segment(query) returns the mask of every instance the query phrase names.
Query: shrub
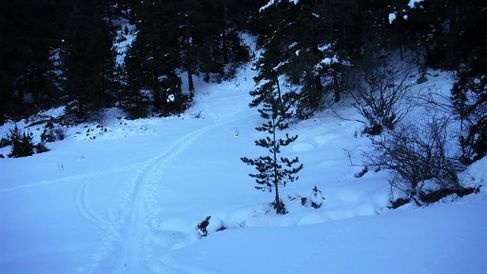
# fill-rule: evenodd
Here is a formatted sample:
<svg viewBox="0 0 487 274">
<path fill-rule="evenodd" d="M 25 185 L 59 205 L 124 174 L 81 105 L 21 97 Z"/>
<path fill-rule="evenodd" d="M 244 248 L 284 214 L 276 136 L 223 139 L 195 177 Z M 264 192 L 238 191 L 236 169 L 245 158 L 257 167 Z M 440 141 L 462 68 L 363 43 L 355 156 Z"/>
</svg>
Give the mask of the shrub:
<svg viewBox="0 0 487 274">
<path fill-rule="evenodd" d="M 12 148 L 11 152 L 8 156 L 12 158 L 26 157 L 32 155 L 36 153 L 42 153 L 50 150 L 45 146 L 45 142 L 43 141 L 35 145 L 33 141 L 33 137 L 32 134 L 28 134 L 24 132 L 21 132 L 19 128 L 16 126 L 10 130 L 10 134 L 8 137 L 9 144 L 11 144 Z"/>
<path fill-rule="evenodd" d="M 8 137 L 12 146 L 12 150 L 9 156 L 13 158 L 30 156 L 34 154 L 34 147 L 33 138 L 31 134 L 22 133 L 18 128 L 19 127 L 15 126 L 14 129 L 10 130 L 10 134 L 9 137 Z"/>
<path fill-rule="evenodd" d="M 45 127 L 43 132 L 41 135 L 41 142 L 44 143 L 49 142 L 53 142 L 64 139 L 64 133 L 63 129 L 59 126 L 54 125 L 52 122 L 48 122 Z"/>
<path fill-rule="evenodd" d="M 315 209 L 316 209 L 320 208 L 323 204 L 323 202 L 325 199 L 323 195 L 321 190 L 314 186 L 311 193 L 307 196 L 303 196 L 299 195 L 292 197 L 294 196 L 288 196 L 288 198 L 292 201 L 300 198 L 300 202 L 302 206 L 307 207 L 311 207 Z"/>
<path fill-rule="evenodd" d="M 444 119 L 433 119 L 426 124 L 424 131 L 412 125 L 404 126 L 399 127 L 396 131 L 390 131 L 383 136 L 379 137 L 371 138 L 375 150 L 367 155 L 368 158 L 372 165 L 377 165 L 391 171 L 393 176 L 390 180 L 391 188 L 400 190 L 405 193 L 409 199 L 413 200 L 417 205 L 421 205 L 425 202 L 423 198 L 430 192 L 442 189 L 456 189 L 460 188 L 457 172 L 458 163 L 455 159 L 448 157 L 446 149 L 446 129 L 447 121 Z"/>
<path fill-rule="evenodd" d="M 412 84 L 405 83 L 410 75 L 408 70 L 402 67 L 392 67 L 388 65 L 380 65 L 363 74 L 360 78 L 356 92 L 351 94 L 355 102 L 354 106 L 358 111 L 366 120 L 367 126 L 363 133 L 373 135 L 377 135 L 381 133 L 383 129 L 392 130 L 397 123 L 403 119 L 407 112 L 407 109 L 398 107 L 401 100 L 405 98 Z"/>
<path fill-rule="evenodd" d="M 11 145 L 9 138 L 3 137 L 1 138 L 0 139 L 0 148 L 1 148 Z"/>
<path fill-rule="evenodd" d="M 462 150 L 462 154 L 461 161 L 467 165 L 482 158 L 487 154 L 487 102 L 487 75 L 480 73 L 480 75 L 474 71 L 466 70 L 459 73 L 459 77 L 452 90 L 452 95 L 451 99 L 455 114 L 461 123 L 463 133 L 459 140 Z"/>
<path fill-rule="evenodd" d="M 34 146 L 34 152 L 37 153 L 41 153 L 49 151 L 49 150 L 46 146 L 44 142 L 42 142 L 38 143 L 38 144 Z"/>
</svg>

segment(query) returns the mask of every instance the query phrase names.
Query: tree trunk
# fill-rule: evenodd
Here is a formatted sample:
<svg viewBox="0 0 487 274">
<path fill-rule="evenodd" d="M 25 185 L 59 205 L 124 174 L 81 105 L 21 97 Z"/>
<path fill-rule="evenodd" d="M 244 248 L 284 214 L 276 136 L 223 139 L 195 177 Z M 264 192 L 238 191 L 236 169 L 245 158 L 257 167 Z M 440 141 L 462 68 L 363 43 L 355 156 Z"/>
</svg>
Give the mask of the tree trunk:
<svg viewBox="0 0 487 274">
<path fill-rule="evenodd" d="M 193 98 L 194 96 L 194 86 L 193 79 L 192 74 L 193 76 L 192 70 L 189 64 L 188 65 L 187 70 L 188 84 L 188 88 L 190 93 L 190 97 Z"/>
<path fill-rule="evenodd" d="M 155 71 L 153 69 L 152 76 L 152 85 L 154 101 L 154 106 L 156 109 L 156 111 L 161 111 L 161 99 L 159 89 L 158 78 Z"/>
<path fill-rule="evenodd" d="M 191 42 L 190 29 L 190 25 L 189 21 L 186 21 L 187 26 L 186 31 L 185 43 L 186 49 L 186 56 L 187 54 L 186 60 L 186 64 L 188 83 L 188 89 L 190 93 L 190 97 L 193 98 L 194 96 L 194 92 L 193 73 L 191 63 L 192 63 L 191 48 L 192 47 Z"/>
<path fill-rule="evenodd" d="M 78 97 L 78 111 L 77 116 L 78 114 L 78 118 L 80 121 L 83 117 L 84 115 L 83 111 L 84 113 L 83 105 L 79 96 Z"/>
<path fill-rule="evenodd" d="M 278 184 L 279 186 L 279 180 L 277 166 L 277 153 L 276 132 L 276 127 L 275 120 L 273 117 L 272 121 L 273 125 L 273 159 L 274 177 L 275 197 L 275 205 L 276 213 L 279 214 L 284 214 L 283 209 L 281 205 L 279 194 L 279 189 Z"/>
<path fill-rule="evenodd" d="M 276 121 L 273 114 L 272 120 L 273 130 L 273 162 L 274 176 L 275 198 L 275 205 L 276 213 L 279 214 L 284 214 L 285 212 L 284 208 L 280 200 L 279 193 L 279 181 L 280 183 L 279 173 L 277 167 L 277 160 L 278 162 L 277 155 L 277 140 L 276 134 L 277 126 Z M 275 82 L 277 87 L 278 95 L 278 104 L 282 104 L 282 96 L 280 88 L 278 77 L 276 77 Z M 277 108 L 281 110 L 281 107 Z"/>
<path fill-rule="evenodd" d="M 228 50 L 227 39 L 226 30 L 223 30 L 223 42 L 222 40 L 223 47 L 223 60 L 224 64 L 227 64 L 228 62 Z"/>
<path fill-rule="evenodd" d="M 341 90 L 340 85 L 338 81 L 338 76 L 334 73 L 333 74 L 334 93 L 334 99 L 335 103 L 337 103 L 339 102 L 341 98 L 340 93 L 341 95 Z"/>
</svg>

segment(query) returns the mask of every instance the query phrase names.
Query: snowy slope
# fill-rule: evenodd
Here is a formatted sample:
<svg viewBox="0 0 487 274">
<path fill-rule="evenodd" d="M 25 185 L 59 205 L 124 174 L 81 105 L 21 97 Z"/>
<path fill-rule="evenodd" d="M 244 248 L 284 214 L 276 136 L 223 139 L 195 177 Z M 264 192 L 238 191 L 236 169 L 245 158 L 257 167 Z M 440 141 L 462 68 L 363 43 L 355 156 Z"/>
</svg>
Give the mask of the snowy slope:
<svg viewBox="0 0 487 274">
<path fill-rule="evenodd" d="M 102 274 L 143 273 L 484 273 L 487 268 L 487 221 L 484 214 L 487 206 L 486 192 L 422 209 L 406 206 L 398 210 L 388 210 L 389 190 L 386 172 L 369 172 L 359 179 L 353 175 L 362 168 L 350 164 L 345 151 L 350 151 L 352 160 L 360 163 L 361 152 L 368 150 L 368 139 L 360 136 L 361 123 L 339 119 L 330 112 L 325 112 L 312 119 L 292 125 L 291 131 L 299 134 L 299 139 L 284 151 L 290 156 L 299 156 L 305 167 L 298 182 L 287 186 L 282 192 L 289 214 L 280 217 L 268 212 L 272 194 L 255 191 L 251 178 L 246 175 L 253 170 L 242 163 L 238 158 L 263 153 L 252 143 L 257 135 L 254 129 L 261 121 L 256 111 L 248 108 L 254 73 L 248 65 L 239 72 L 238 79 L 220 84 L 197 83 L 198 93 L 194 106 L 180 117 L 127 120 L 116 110 L 109 110 L 101 126 L 89 124 L 68 128 L 66 140 L 49 144 L 50 152 L 19 159 L 0 159 L 0 273 L 98 273 Z M 473 184 L 485 184 L 487 160 L 483 159 L 461 177 Z M 311 195 L 314 185 L 322 191 L 325 199 L 320 209 L 301 206 L 300 197 Z M 211 230 L 208 237 L 200 239 L 195 226 L 209 215 Z M 337 109 L 342 117 L 358 118 L 355 110 L 345 103 Z M 13 124 L 0 127 L 2 137 Z M 213 232 L 222 225 L 228 228 L 221 232 Z M 35 127 L 29 129 L 39 134 Z"/>
<path fill-rule="evenodd" d="M 485 257 L 487 253 L 487 222 L 483 213 L 487 208 L 486 202 L 473 202 L 457 204 L 439 205 L 426 209 L 419 209 L 390 213 L 378 216 L 369 216 L 305 226 L 296 226 L 281 228 L 252 228 L 215 234 L 190 247 L 175 251 L 176 262 L 194 264 L 205 269 L 210 269 L 217 273 L 381 273 L 484 273 L 487 268 Z"/>
</svg>

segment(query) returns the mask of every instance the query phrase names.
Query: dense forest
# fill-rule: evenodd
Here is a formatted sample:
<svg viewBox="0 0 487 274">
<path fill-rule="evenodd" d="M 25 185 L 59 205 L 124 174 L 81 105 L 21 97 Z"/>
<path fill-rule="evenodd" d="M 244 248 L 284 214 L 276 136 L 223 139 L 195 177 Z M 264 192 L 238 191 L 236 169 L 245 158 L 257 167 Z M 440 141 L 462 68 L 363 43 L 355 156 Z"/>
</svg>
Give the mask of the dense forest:
<svg viewBox="0 0 487 274">
<path fill-rule="evenodd" d="M 416 64 L 425 79 L 427 67 L 455 71 L 457 79 L 451 93 L 451 102 L 467 133 L 459 140 L 464 152 L 463 159 L 467 163 L 485 156 L 486 130 L 487 42 L 487 5 L 481 0 L 463 2 L 451 0 L 396 1 L 352 0 L 303 1 L 195 0 L 172 1 L 90 0 L 33 0 L 19 1 L 8 0 L 3 2 L 0 18 L 0 122 L 21 117 L 58 105 L 65 105 L 67 109 L 66 122 L 73 123 L 94 119 L 100 109 L 114 106 L 122 108 L 133 118 L 151 115 L 170 115 L 182 112 L 190 105 L 197 88 L 193 84 L 193 77 L 203 77 L 205 81 L 218 81 L 234 77 L 236 68 L 256 55 L 241 40 L 241 33 L 249 33 L 257 37 L 258 47 L 263 50 L 256 68 L 259 73 L 255 80 L 262 85 L 254 95 L 265 92 L 265 86 L 279 85 L 280 79 L 295 87 L 296 118 L 305 119 L 339 101 L 345 95 L 353 93 L 365 78 L 386 77 L 381 69 L 395 56 Z M 395 122 L 368 117 L 369 130 L 376 131 L 383 127 L 390 128 Z M 182 79 L 188 82 L 187 90 L 182 89 Z"/>
</svg>

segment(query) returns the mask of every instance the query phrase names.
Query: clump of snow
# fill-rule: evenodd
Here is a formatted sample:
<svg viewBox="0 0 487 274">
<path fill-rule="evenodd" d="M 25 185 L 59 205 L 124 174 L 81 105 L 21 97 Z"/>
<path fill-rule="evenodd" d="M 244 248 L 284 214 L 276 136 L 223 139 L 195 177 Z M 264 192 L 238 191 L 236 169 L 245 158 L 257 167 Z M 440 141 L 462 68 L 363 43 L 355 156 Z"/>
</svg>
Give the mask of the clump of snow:
<svg viewBox="0 0 487 274">
<path fill-rule="evenodd" d="M 277 4 L 282 0 L 269 0 L 266 5 L 263 6 L 259 8 L 259 12 L 263 12 L 270 7 L 275 4 Z M 299 2 L 299 0 L 284 0 L 297 5 Z"/>
<path fill-rule="evenodd" d="M 167 98 L 167 102 L 170 103 L 175 101 L 175 95 L 173 94 L 169 94 Z"/>
<path fill-rule="evenodd" d="M 409 0 L 408 5 L 410 8 L 415 8 L 418 4 L 422 2 L 424 0 Z"/>
<path fill-rule="evenodd" d="M 298 45 L 298 43 L 296 42 L 291 43 L 288 47 L 290 49 Z"/>
<path fill-rule="evenodd" d="M 129 47 L 133 42 L 137 36 L 137 32 L 135 26 L 131 24 L 125 19 L 116 20 L 119 27 L 119 31 L 118 29 L 117 34 L 116 40 L 114 44 L 114 47 L 117 53 L 116 60 L 116 64 L 120 66 L 124 64 L 127 51 Z"/>
<path fill-rule="evenodd" d="M 333 45 L 332 43 L 325 43 L 327 44 L 323 44 L 318 47 L 318 50 L 322 52 L 324 52 L 330 49 Z"/>
<path fill-rule="evenodd" d="M 389 13 L 388 20 L 389 20 L 389 24 L 392 24 L 393 22 L 397 17 L 396 13 Z"/>
<path fill-rule="evenodd" d="M 272 68 L 272 70 L 276 71 L 282 67 L 288 64 L 290 62 L 288 61 L 283 61 L 281 62 Z"/>
<path fill-rule="evenodd" d="M 326 67 L 337 63 L 347 64 L 347 62 L 345 61 L 340 60 L 337 55 L 335 55 L 331 57 L 326 57 L 321 60 L 316 66 L 315 64 L 315 70 L 321 70 Z"/>
</svg>

